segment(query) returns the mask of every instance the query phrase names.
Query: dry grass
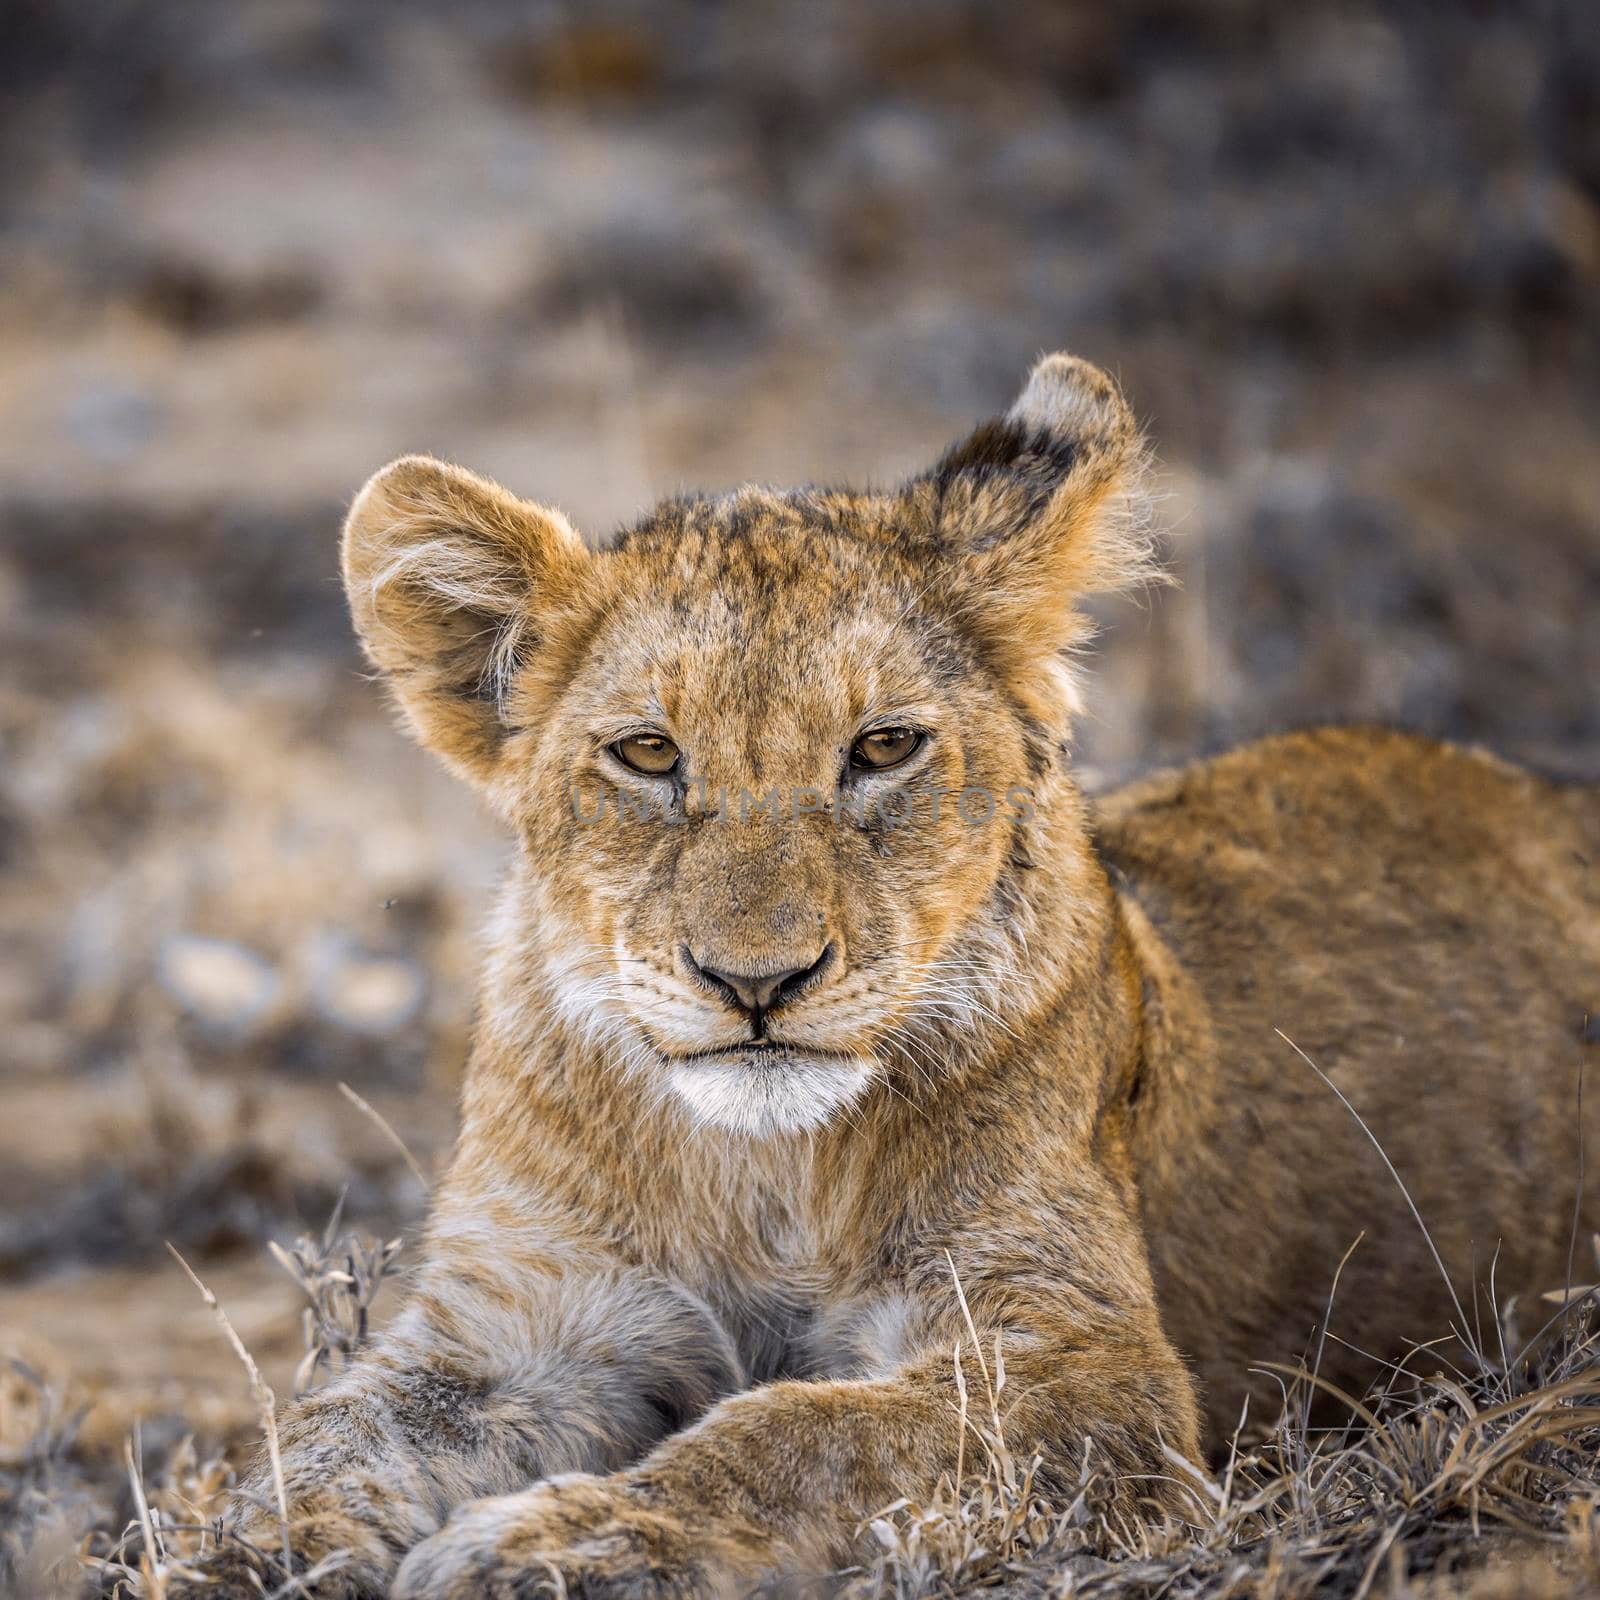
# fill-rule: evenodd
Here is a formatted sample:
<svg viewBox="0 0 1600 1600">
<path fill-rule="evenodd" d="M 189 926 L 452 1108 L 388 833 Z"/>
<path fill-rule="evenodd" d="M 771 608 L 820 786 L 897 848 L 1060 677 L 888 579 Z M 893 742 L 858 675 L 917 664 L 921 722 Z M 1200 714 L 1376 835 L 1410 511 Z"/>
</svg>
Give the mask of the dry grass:
<svg viewBox="0 0 1600 1600">
<path fill-rule="evenodd" d="M 13 1364 L 9 1382 L 0 1385 L 0 1593 L 20 1596 L 90 1594 L 161 1600 L 170 1577 L 192 1571 L 195 1563 L 235 1535 L 224 1529 L 225 1514 L 237 1488 L 236 1462 L 226 1449 L 203 1449 L 186 1434 L 151 1468 L 137 1434 L 126 1441 L 121 1459 L 113 1462 L 75 1454 L 77 1419 L 58 1390 L 21 1364 Z M 340 1228 L 341 1208 L 336 1208 L 324 1231 L 270 1251 L 303 1291 L 305 1355 L 295 1377 L 298 1394 L 353 1357 L 368 1336 L 373 1301 L 392 1269 L 401 1241 L 382 1242 Z M 273 1454 L 272 1393 L 215 1297 L 179 1257 L 251 1377 L 269 1457 Z M 274 1572 L 280 1552 L 261 1551 L 260 1570 Z"/>
<path fill-rule="evenodd" d="M 1336 1391 L 1311 1368 L 1281 1369 L 1283 1404 L 1276 1423 L 1253 1448 L 1236 1445 L 1215 1478 L 1175 1458 L 1173 1474 L 1191 1487 L 1189 1526 L 1128 1527 L 1106 1517 L 1110 1497 L 1090 1452 L 1071 1503 L 1051 1505 L 1036 1489 L 1037 1460 L 1019 1461 L 1005 1439 L 1004 1367 L 997 1347 L 989 1406 L 977 1417 L 962 1399 L 976 1464 L 965 1478 L 943 1482 L 926 1502 L 898 1501 L 866 1524 L 878 1548 L 873 1560 L 847 1577 L 848 1600 L 909 1600 L 970 1594 L 1113 1597 L 1117 1600 L 1286 1600 L 1290 1596 L 1600 1595 L 1600 1296 L 1587 1289 L 1545 1297 L 1562 1303 L 1547 1325 L 1519 1344 L 1513 1304 L 1494 1331 L 1494 1351 L 1473 1347 L 1474 1371 L 1444 1369 L 1417 1376 L 1428 1349 L 1422 1346 L 1362 1398 Z M 1332 1426 L 1312 1423 L 1314 1398 L 1336 1400 L 1345 1420 Z"/>
<path fill-rule="evenodd" d="M 1040 1487 L 1039 1460 L 1017 1455 L 1007 1437 L 1007 1379 L 1002 1344 L 983 1352 L 984 1393 L 959 1393 L 968 1444 L 960 1468 L 926 1497 L 882 1507 L 862 1525 L 868 1559 L 825 1583 L 838 1600 L 932 1600 L 969 1595 L 1135 1600 L 1273 1600 L 1312 1594 L 1404 1600 L 1600 1595 L 1600 1288 L 1547 1295 L 1546 1324 L 1519 1335 L 1519 1307 L 1508 1305 L 1459 1371 L 1422 1346 L 1363 1397 L 1336 1392 L 1309 1366 L 1280 1370 L 1282 1410 L 1252 1445 L 1238 1442 L 1214 1476 L 1174 1458 L 1172 1474 L 1190 1487 L 1186 1524 L 1132 1525 L 1114 1515 L 1110 1483 L 1091 1446 L 1070 1499 L 1050 1499 Z M 224 1541 L 223 1514 L 236 1484 L 235 1462 L 184 1437 L 153 1467 L 134 1437 L 120 1462 L 86 1462 L 75 1456 L 76 1418 L 66 1398 L 35 1373 L 14 1366 L 0 1391 L 0 1592 L 116 1595 L 160 1600 L 165 1582 Z M 272 1252 L 304 1292 L 305 1355 L 295 1381 L 301 1390 L 352 1358 L 367 1336 L 373 1300 L 392 1271 L 398 1246 L 340 1230 L 337 1211 L 324 1231 Z M 258 1553 L 263 1572 L 279 1570 L 277 1550 Z M 1311 1402 L 1335 1403 L 1331 1424 Z"/>
<path fill-rule="evenodd" d="M 0 1369 L 0 1593 L 32 1594 L 45 1591 L 49 1573 L 71 1561 L 77 1530 L 112 1515 L 112 1505 L 76 1470 L 72 1459 L 82 1413 L 69 1405 L 61 1389 L 21 1361 L 13 1360 Z"/>
<path fill-rule="evenodd" d="M 272 1241 L 267 1247 L 274 1258 L 299 1285 L 308 1300 L 303 1315 L 303 1333 L 306 1353 L 295 1374 L 294 1390 L 297 1397 L 313 1389 L 324 1366 L 336 1370 L 351 1360 L 368 1338 L 371 1304 L 402 1246 L 398 1237 L 383 1243 L 358 1234 L 339 1234 L 340 1207 L 336 1209 L 320 1239 L 302 1236 L 288 1250 Z"/>
<path fill-rule="evenodd" d="M 1247 1448 L 1248 1406 L 1218 1476 L 1171 1454 L 1172 1476 L 1189 1491 L 1188 1520 L 1127 1523 L 1109 1512 L 1117 1500 L 1089 1445 L 1071 1502 L 1052 1505 L 1036 1488 L 1040 1459 L 1019 1461 L 1006 1439 L 1003 1346 L 983 1366 L 987 1407 L 974 1417 L 957 1345 L 954 1365 L 964 1430 L 973 1440 L 975 1468 L 941 1482 L 926 1503 L 899 1500 L 866 1523 L 880 1550 L 873 1561 L 846 1576 L 847 1600 L 930 1600 L 984 1591 L 1011 1596 L 1101 1596 L 1124 1600 L 1286 1600 L 1299 1595 L 1392 1596 L 1600 1595 L 1600 1285 L 1579 1285 L 1569 1281 L 1542 1296 L 1539 1325 L 1524 1339 L 1514 1300 L 1494 1309 L 1490 1340 L 1450 1289 L 1459 1320 L 1449 1333 L 1466 1351 L 1466 1370 L 1439 1356 L 1445 1337 L 1415 1348 L 1364 1396 L 1352 1396 L 1319 1375 L 1328 1318 L 1309 1365 L 1260 1368 L 1277 1379 L 1282 1402 L 1272 1427 Z M 1381 1145 L 1339 1090 L 1300 1052 L 1369 1136 L 1387 1164 Z M 1425 1223 L 1391 1163 L 1398 1192 L 1433 1250 Z M 982 1361 L 976 1329 L 967 1313 L 967 1331 Z M 1600 1270 L 1600 1234 L 1590 1241 Z"/>
</svg>

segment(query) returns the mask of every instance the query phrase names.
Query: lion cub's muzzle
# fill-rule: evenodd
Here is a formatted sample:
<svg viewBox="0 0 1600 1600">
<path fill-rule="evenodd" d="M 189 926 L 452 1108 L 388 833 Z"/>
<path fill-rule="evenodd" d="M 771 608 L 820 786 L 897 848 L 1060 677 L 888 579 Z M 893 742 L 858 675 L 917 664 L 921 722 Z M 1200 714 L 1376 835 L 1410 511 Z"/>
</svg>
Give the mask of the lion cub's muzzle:
<svg viewBox="0 0 1600 1600">
<path fill-rule="evenodd" d="M 820 946 L 798 946 L 787 937 L 742 948 L 736 956 L 709 940 L 677 944 L 673 966 L 679 981 L 695 995 L 674 1016 L 647 1005 L 641 1019 L 661 1056 L 668 1083 L 699 1123 L 760 1136 L 818 1128 L 866 1091 L 880 1068 L 874 1055 L 854 1042 L 860 1022 L 848 1000 L 847 961 L 843 939 L 829 938 Z"/>
<path fill-rule="evenodd" d="M 699 988 L 749 1017 L 752 1040 L 765 1038 L 767 1015 L 826 983 L 842 965 L 836 944 L 830 939 L 814 957 L 807 952 L 797 957 L 792 953 L 753 963 L 748 957 L 737 963 L 706 949 L 697 954 L 687 942 L 679 947 L 679 958 L 687 978 Z"/>
</svg>

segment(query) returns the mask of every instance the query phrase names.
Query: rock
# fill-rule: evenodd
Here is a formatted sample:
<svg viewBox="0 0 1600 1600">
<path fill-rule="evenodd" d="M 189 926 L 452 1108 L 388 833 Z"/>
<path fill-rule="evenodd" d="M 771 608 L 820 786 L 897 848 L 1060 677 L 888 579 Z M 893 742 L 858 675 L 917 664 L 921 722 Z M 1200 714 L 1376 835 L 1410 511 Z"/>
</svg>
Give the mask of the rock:
<svg viewBox="0 0 1600 1600">
<path fill-rule="evenodd" d="M 248 1032 L 267 1017 L 279 995 L 282 983 L 274 967 L 263 957 L 233 941 L 187 934 L 170 937 L 163 946 L 158 961 L 158 975 L 163 988 L 201 1027 L 233 1037 Z"/>
<path fill-rule="evenodd" d="M 313 941 L 308 977 L 313 1005 L 323 1018 L 347 1029 L 368 1036 L 390 1036 L 409 1025 L 420 1014 L 426 995 L 426 981 L 420 966 L 406 958 L 368 952 L 338 937 L 323 936 Z"/>
</svg>

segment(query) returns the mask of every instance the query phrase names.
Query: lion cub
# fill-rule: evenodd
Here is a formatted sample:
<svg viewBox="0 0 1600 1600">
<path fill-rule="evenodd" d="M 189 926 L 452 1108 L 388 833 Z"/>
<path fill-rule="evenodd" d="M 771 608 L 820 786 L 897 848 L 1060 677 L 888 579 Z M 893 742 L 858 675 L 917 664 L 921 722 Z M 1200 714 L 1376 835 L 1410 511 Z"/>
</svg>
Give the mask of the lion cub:
<svg viewBox="0 0 1600 1600">
<path fill-rule="evenodd" d="M 1039 363 L 1014 407 L 894 491 L 757 490 L 669 501 L 597 551 L 561 517 L 454 466 L 408 457 L 379 472 L 344 527 L 344 571 L 356 627 L 418 738 L 484 794 L 521 844 L 496 920 L 458 1147 L 438 1194 L 411 1303 L 356 1366 L 282 1419 L 289 1546 L 319 1596 L 519 1596 L 556 1583 L 582 1596 L 733 1592 L 773 1572 L 847 1563 L 860 1519 L 901 1496 L 924 1497 L 958 1459 L 957 1360 L 982 1393 L 966 1307 L 988 1360 L 1001 1343 L 1013 1450 L 1040 1449 L 1057 1484 L 1076 1485 L 1087 1449 L 1120 1513 L 1183 1516 L 1175 1456 L 1197 1459 L 1236 1423 L 1251 1363 L 1297 1359 L 1320 1324 L 1345 1251 L 1335 1319 L 1376 1358 L 1446 1330 L 1499 1246 L 1498 1292 L 1562 1282 L 1578 1161 L 1577 1083 L 1600 1009 L 1600 795 L 1543 781 L 1483 755 L 1371 729 L 1291 734 L 1086 804 L 1067 761 L 1083 597 L 1146 577 L 1137 429 L 1105 374 L 1059 354 Z M 270 1526 L 215 1561 L 203 1594 L 251 1593 L 283 1544 Z M 1349 1097 L 1405 1179 L 1456 1282 L 1446 1285 L 1366 1134 L 1299 1052 Z M 1323 1373 L 1358 1383 L 1360 1357 L 1329 1340 Z"/>
</svg>

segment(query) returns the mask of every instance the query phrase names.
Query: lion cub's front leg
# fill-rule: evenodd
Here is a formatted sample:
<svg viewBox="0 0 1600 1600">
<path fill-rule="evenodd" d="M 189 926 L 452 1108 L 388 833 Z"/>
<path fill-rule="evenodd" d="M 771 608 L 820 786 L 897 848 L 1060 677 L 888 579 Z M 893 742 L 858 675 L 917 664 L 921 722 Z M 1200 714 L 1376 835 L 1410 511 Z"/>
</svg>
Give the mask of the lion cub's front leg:
<svg viewBox="0 0 1600 1600">
<path fill-rule="evenodd" d="M 668 1439 L 634 1468 L 608 1476 L 570 1475 L 466 1508 L 407 1558 L 394 1591 L 401 1600 L 512 1600 L 544 1587 L 587 1599 L 740 1594 L 770 1574 L 824 1572 L 852 1561 L 861 1520 L 901 1497 L 924 1498 L 956 1465 L 963 1421 L 952 1350 L 960 1337 L 968 1392 L 983 1395 L 983 1375 L 960 1320 L 948 1318 L 915 1357 L 879 1379 L 779 1382 L 724 1400 L 694 1428 Z M 1148 1306 L 1123 1317 L 1019 1330 L 1005 1344 L 1008 1442 L 1019 1455 L 1043 1450 L 1049 1471 L 1073 1483 L 1088 1438 L 1122 1517 L 1182 1516 L 1187 1497 L 1175 1481 L 1166 1446 L 1192 1460 L 1197 1455 L 1197 1414 L 1191 1379 Z"/>
<path fill-rule="evenodd" d="M 269 1513 L 277 1492 L 264 1469 L 246 1491 L 252 1511 L 195 1581 L 174 1576 L 165 1587 L 169 1600 L 225 1600 L 286 1590 L 288 1577 L 316 1576 L 293 1591 L 325 1600 L 376 1600 L 386 1594 L 401 1559 L 464 1502 L 521 1488 L 551 1474 L 622 1467 L 744 1381 L 736 1352 L 714 1317 L 694 1296 L 658 1276 L 596 1259 L 517 1270 L 515 1250 L 506 1247 L 506 1277 L 480 1264 L 470 1272 L 438 1259 L 424 1271 L 411 1305 L 370 1350 L 337 1380 L 291 1407 L 280 1423 L 288 1537 Z"/>
<path fill-rule="evenodd" d="M 652 1491 L 629 1473 L 605 1476 L 570 1474 L 550 1479 L 522 1493 L 485 1499 L 462 1509 L 441 1533 L 420 1544 L 403 1566 L 393 1592 L 396 1600 L 513 1600 L 545 1591 L 572 1597 L 679 1597 L 684 1600 L 744 1593 L 764 1576 L 795 1567 L 792 1552 L 766 1529 L 731 1514 L 709 1515 L 678 1495 Z"/>
</svg>

